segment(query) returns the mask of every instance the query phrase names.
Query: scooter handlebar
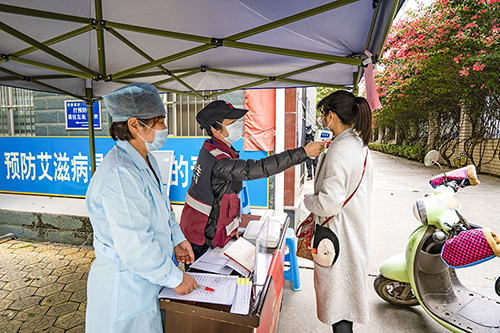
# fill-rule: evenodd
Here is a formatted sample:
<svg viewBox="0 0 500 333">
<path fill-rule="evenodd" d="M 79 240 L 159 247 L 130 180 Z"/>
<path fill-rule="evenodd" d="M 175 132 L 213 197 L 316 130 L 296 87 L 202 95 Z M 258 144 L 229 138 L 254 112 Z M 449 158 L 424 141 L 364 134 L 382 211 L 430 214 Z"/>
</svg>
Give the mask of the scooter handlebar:
<svg viewBox="0 0 500 333">
<path fill-rule="evenodd" d="M 474 165 L 469 165 L 469 166 L 447 172 L 444 174 L 438 175 L 431 179 L 429 182 L 432 187 L 435 188 L 442 185 L 453 187 L 456 192 L 460 187 L 465 187 L 470 185 L 475 186 L 480 183 L 477 176 L 476 169 Z"/>
</svg>

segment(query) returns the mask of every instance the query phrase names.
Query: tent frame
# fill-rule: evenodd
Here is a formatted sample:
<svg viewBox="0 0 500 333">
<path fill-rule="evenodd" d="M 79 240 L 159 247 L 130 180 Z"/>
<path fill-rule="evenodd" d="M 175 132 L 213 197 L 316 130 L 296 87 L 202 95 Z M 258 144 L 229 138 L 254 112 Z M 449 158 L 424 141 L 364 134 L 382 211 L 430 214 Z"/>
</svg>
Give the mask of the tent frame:
<svg viewBox="0 0 500 333">
<path fill-rule="evenodd" d="M 224 38 L 200 36 L 103 20 L 102 0 L 94 0 L 95 19 L 3 4 L 0 4 L 0 12 L 33 17 L 84 24 L 82 27 L 55 37 L 43 42 L 38 41 L 0 21 L 0 29 L 31 46 L 11 54 L 0 54 L 0 63 L 11 61 L 56 72 L 59 74 L 28 77 L 0 67 L 0 71 L 7 73 L 10 77 L 0 78 L 0 83 L 17 80 L 26 80 L 51 90 L 77 98 L 86 102 L 88 109 L 88 119 L 93 119 L 92 104 L 101 98 L 93 97 L 92 82 L 104 80 L 124 84 L 132 83 L 126 79 L 132 79 L 163 75 L 168 78 L 152 83 L 159 91 L 190 95 L 206 99 L 225 93 L 256 86 L 267 82 L 278 81 L 301 85 L 318 86 L 345 89 L 351 87 L 291 79 L 291 76 L 310 71 L 337 63 L 358 66 L 358 71 L 353 74 L 353 91 L 357 94 L 357 86 L 363 74 L 363 60 L 369 58 L 363 54 L 344 57 L 321 53 L 304 51 L 240 42 L 241 39 L 274 29 L 359 1 L 360 0 L 337 0 Z M 217 47 L 227 47 L 323 61 L 322 63 L 272 77 L 250 73 L 246 73 L 206 67 L 169 70 L 163 66 L 170 62 L 209 50 Z M 202 43 L 202 45 L 155 60 L 121 34 L 120 30 Z M 53 49 L 50 46 L 90 31 L 96 30 L 97 51 L 99 71 L 95 72 Z M 107 31 L 145 59 L 146 63 L 115 73 L 107 73 L 106 65 L 104 35 Z M 201 72 L 211 72 L 251 78 L 255 77 L 256 81 L 208 95 L 202 95 L 182 79 Z M 79 96 L 39 81 L 45 79 L 64 79 L 73 77 L 86 79 L 87 84 L 85 96 Z M 42 51 L 74 68 L 70 69 L 29 60 L 21 57 L 37 50 Z M 91 158 L 91 172 L 94 173 L 96 166 L 93 122 L 89 121 L 90 152 Z M 373 0 L 375 8 L 365 48 L 370 44 L 381 1 Z M 157 86 L 174 80 L 178 82 L 188 90 L 182 91 L 162 88 Z M 395 1 L 388 24 L 392 22 L 400 5 L 404 0 Z M 142 72 L 156 66 L 160 71 Z M 388 32 L 388 26 L 384 31 Z"/>
</svg>

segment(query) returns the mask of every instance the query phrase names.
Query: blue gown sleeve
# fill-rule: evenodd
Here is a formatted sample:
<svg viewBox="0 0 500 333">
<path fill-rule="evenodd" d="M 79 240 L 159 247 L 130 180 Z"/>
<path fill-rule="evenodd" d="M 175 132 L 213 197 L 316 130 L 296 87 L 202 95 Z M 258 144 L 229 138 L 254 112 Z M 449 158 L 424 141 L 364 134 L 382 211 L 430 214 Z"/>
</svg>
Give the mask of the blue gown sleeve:
<svg viewBox="0 0 500 333">
<path fill-rule="evenodd" d="M 140 179 L 140 175 L 132 170 L 120 167 L 111 169 L 104 179 L 102 186 L 103 207 L 108 221 L 114 248 L 124 265 L 133 272 L 148 280 L 152 283 L 173 288 L 177 287 L 182 282 L 183 273 L 174 263 L 172 259 L 174 245 L 169 239 L 169 244 L 160 245 L 155 237 L 155 233 L 152 229 L 152 212 L 156 209 L 145 195 L 146 187 Z M 172 233 L 176 236 L 172 239 L 180 240 L 178 223 L 174 220 L 170 221 Z"/>
</svg>

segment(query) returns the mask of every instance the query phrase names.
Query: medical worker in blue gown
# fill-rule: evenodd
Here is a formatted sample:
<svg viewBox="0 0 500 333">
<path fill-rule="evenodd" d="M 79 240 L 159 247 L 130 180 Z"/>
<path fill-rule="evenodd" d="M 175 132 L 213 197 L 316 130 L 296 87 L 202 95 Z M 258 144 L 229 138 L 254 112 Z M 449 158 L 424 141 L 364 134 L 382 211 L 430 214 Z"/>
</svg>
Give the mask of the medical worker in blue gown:
<svg viewBox="0 0 500 333">
<path fill-rule="evenodd" d="M 197 287 L 196 281 L 176 267 L 174 259 L 189 264 L 195 260 L 190 244 L 185 238 L 175 218 L 155 159 L 149 151 L 162 148 L 169 132 L 165 124 L 165 108 L 155 87 L 145 83 L 133 83 L 104 96 L 104 103 L 113 120 L 109 133 L 117 143 L 106 156 L 93 176 L 86 195 L 86 203 L 94 234 L 95 260 L 90 270 L 87 291 L 86 332 L 91 333 L 132 332 L 162 332 L 161 316 L 157 296 L 163 285 L 173 288 L 180 294 L 187 294 Z"/>
</svg>

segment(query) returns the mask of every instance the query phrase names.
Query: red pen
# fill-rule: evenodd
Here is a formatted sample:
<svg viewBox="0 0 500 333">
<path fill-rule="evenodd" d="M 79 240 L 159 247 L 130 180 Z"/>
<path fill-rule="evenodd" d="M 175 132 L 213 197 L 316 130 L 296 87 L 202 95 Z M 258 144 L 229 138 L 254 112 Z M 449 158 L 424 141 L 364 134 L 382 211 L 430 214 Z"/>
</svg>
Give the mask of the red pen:
<svg viewBox="0 0 500 333">
<path fill-rule="evenodd" d="M 213 292 L 216 291 L 212 288 L 206 286 L 200 285 L 198 285 L 197 289 L 199 289 L 207 291 Z"/>
</svg>

